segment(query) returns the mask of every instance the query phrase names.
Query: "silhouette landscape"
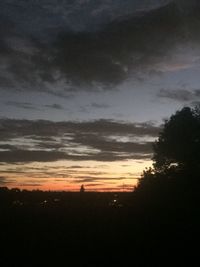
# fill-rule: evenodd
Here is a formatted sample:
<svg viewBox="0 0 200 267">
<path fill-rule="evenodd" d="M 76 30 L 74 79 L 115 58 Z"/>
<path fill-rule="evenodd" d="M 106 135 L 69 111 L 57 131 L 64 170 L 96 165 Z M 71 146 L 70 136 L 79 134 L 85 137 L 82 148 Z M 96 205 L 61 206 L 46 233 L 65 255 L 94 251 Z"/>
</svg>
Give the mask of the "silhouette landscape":
<svg viewBox="0 0 200 267">
<path fill-rule="evenodd" d="M 200 201 L 200 26 L 200 0 L 9 0 L 0 0 L 0 245 L 0 267 L 75 266 L 114 266 L 177 267 L 181 266 L 196 267 L 200 266 L 198 248 L 200 221 L 199 205 Z"/>
<path fill-rule="evenodd" d="M 37 266 L 39 259 L 43 259 L 46 263 L 51 262 L 51 255 L 58 260 L 57 264 L 64 259 L 71 260 L 74 266 L 104 266 L 108 264 L 126 265 L 132 260 L 136 266 L 164 266 L 168 261 L 162 264 L 159 257 L 166 257 L 170 260 L 180 257 L 184 260 L 183 252 L 187 250 L 189 244 L 193 243 L 199 228 L 200 218 L 198 210 L 200 201 L 199 187 L 200 149 L 200 109 L 186 107 L 178 111 L 165 121 L 163 129 L 154 143 L 153 167 L 145 170 L 134 190 L 130 192 L 87 192 L 82 184 L 79 192 L 59 192 L 35 190 L 31 191 L 15 188 L 9 189 L 5 187 L 0 187 L 1 240 L 4 245 L 1 257 L 2 266 L 13 266 L 9 253 L 14 251 L 32 260 L 27 266 Z M 16 266 L 23 266 L 23 260 L 16 260 Z"/>
</svg>

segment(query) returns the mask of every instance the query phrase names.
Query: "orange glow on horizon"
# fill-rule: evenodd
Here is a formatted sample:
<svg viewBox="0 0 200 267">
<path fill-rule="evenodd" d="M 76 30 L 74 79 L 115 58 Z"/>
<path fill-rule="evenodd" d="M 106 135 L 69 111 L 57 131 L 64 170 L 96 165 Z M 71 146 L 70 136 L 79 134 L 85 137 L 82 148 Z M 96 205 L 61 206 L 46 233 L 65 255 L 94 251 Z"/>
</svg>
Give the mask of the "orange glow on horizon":
<svg viewBox="0 0 200 267">
<path fill-rule="evenodd" d="M 128 192 L 133 191 L 136 184 L 141 175 L 142 171 L 147 167 L 151 166 L 152 162 L 150 161 L 138 161 L 130 160 L 128 161 L 109 162 L 100 163 L 95 161 L 85 162 L 78 162 L 78 164 L 74 164 L 74 162 L 66 161 L 60 161 L 52 163 L 32 163 L 20 165 L 16 165 L 12 164 L 3 166 L 3 174 L 5 178 L 3 185 L 9 188 L 16 188 L 30 190 L 55 191 L 72 191 L 70 192 L 80 191 L 80 186 L 83 184 L 87 193 L 92 191 L 99 192 Z"/>
</svg>

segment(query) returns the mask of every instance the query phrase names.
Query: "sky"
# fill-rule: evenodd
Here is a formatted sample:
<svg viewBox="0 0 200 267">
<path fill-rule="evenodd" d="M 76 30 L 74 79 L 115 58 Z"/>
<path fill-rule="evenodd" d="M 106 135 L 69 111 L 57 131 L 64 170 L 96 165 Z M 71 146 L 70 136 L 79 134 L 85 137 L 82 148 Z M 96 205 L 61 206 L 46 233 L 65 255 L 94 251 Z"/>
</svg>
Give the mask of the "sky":
<svg viewBox="0 0 200 267">
<path fill-rule="evenodd" d="M 198 0 L 67 0 L 1 0 L 0 5 L 0 175 L 0 186 L 6 186 L 10 188 L 76 191 L 84 184 L 86 191 L 132 191 L 145 168 L 152 165 L 152 145 L 162 128 L 163 121 L 176 111 L 184 106 L 194 106 L 200 103 L 200 4 Z"/>
</svg>

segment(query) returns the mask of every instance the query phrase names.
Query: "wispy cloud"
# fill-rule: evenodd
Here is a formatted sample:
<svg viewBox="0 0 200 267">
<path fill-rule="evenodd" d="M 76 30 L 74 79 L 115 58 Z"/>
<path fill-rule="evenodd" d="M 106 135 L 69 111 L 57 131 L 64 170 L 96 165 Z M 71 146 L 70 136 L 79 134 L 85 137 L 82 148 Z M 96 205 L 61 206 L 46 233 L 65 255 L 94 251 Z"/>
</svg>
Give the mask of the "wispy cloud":
<svg viewBox="0 0 200 267">
<path fill-rule="evenodd" d="M 45 107 L 59 110 L 63 110 L 64 109 L 62 105 L 58 104 L 54 103 L 56 104 L 45 105 Z"/>
<path fill-rule="evenodd" d="M 4 177 L 0 176 L 0 185 L 6 184 L 7 179 Z"/>
<path fill-rule="evenodd" d="M 13 106 L 19 108 L 25 109 L 38 110 L 38 107 L 35 105 L 29 102 L 22 102 L 12 101 L 8 101 L 4 104 L 11 106 Z"/>
<path fill-rule="evenodd" d="M 14 179 L 11 179 L 6 177 L 0 176 L 0 186 L 4 185 L 8 185 L 12 184 L 16 182 Z"/>
<path fill-rule="evenodd" d="M 161 98 L 164 98 L 173 100 L 185 103 L 188 102 L 192 102 L 200 100 L 200 90 L 198 89 L 192 89 L 188 90 L 180 88 L 181 89 L 162 89 L 158 92 L 157 96 Z"/>
<path fill-rule="evenodd" d="M 85 160 L 108 161 L 112 161 L 130 159 L 147 159 L 151 157 L 152 149 L 152 142 L 147 139 L 156 137 L 161 127 L 156 126 L 149 122 L 141 123 L 132 123 L 118 122 L 110 120 L 100 120 L 88 122 L 64 122 L 38 121 L 18 120 L 2 119 L 0 123 L 1 132 L 0 133 L 1 141 L 0 162 L 24 162 L 39 161 L 44 162 L 62 160 L 67 160 L 80 161 Z"/>
<path fill-rule="evenodd" d="M 95 102 L 91 104 L 90 107 L 94 108 L 101 109 L 109 108 L 110 106 L 110 105 L 103 103 L 95 103 Z"/>
</svg>

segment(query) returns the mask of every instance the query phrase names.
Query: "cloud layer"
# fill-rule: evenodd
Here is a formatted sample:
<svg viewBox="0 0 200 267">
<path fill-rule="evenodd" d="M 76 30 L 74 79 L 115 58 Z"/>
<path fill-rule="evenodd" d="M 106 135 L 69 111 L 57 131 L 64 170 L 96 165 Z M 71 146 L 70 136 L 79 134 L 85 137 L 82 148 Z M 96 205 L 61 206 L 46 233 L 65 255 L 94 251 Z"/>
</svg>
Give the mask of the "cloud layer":
<svg viewBox="0 0 200 267">
<path fill-rule="evenodd" d="M 174 1 L 149 1 L 148 5 L 146 1 L 127 1 L 123 2 L 119 1 L 107 1 L 103 4 L 99 1 L 76 1 L 72 4 L 70 0 L 53 6 L 52 1 L 47 1 L 43 4 L 28 1 L 32 8 L 28 8 L 27 3 L 12 0 L 8 2 L 4 1 L 0 6 L 4 12 L 0 22 L 5 26 L 0 28 L 1 50 L 0 56 L 1 60 L 0 89 L 18 90 L 45 91 L 57 95 L 77 89 L 86 90 L 93 90 L 99 87 L 109 89 L 130 77 L 140 79 L 147 75 L 151 75 L 156 72 L 163 72 L 160 63 L 167 59 L 179 46 L 190 46 L 194 43 L 199 44 L 200 16 L 200 6 L 198 1 Z M 90 12 L 84 14 L 83 10 Z M 103 13 L 108 14 L 102 18 Z M 30 18 L 26 21 L 28 13 Z M 125 11 L 124 7 L 131 12 Z M 95 25 L 92 30 L 91 24 Z M 40 22 L 40 27 L 36 24 Z M 33 20 L 35 15 L 37 19 Z"/>
<path fill-rule="evenodd" d="M 111 161 L 133 159 L 150 159 L 152 151 L 152 140 L 157 137 L 160 127 L 156 126 L 149 122 L 143 123 L 124 123 L 108 120 L 100 120 L 89 122 L 64 122 L 38 121 L 18 120 L 2 119 L 0 122 L 0 162 L 14 163 L 19 162 L 33 162 L 31 161 L 45 162 L 61 160 L 66 160 L 83 161 L 81 160 Z"/>
</svg>

